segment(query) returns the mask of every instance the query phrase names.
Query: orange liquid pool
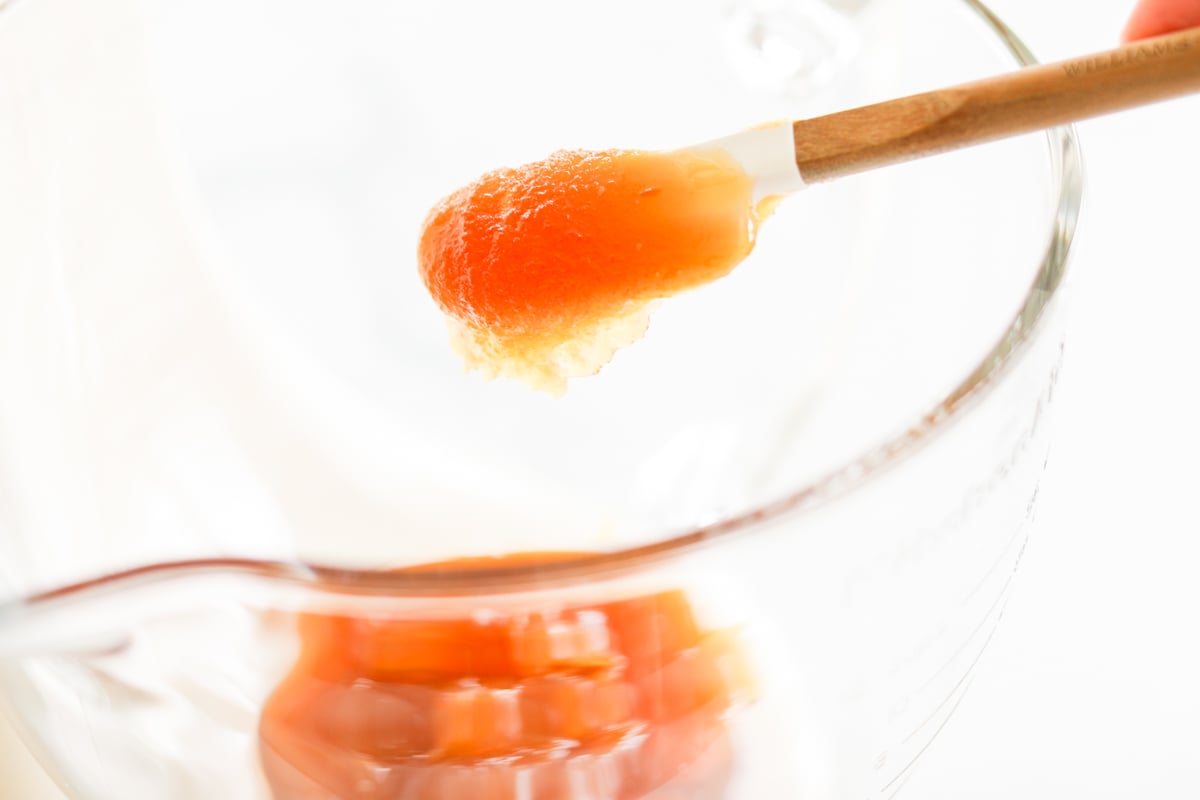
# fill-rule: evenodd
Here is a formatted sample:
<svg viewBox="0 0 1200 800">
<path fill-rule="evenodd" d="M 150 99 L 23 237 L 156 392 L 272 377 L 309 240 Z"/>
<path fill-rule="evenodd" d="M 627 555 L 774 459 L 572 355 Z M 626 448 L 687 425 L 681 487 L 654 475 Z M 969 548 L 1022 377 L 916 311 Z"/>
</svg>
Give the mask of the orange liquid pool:
<svg viewBox="0 0 1200 800">
<path fill-rule="evenodd" d="M 720 152 L 658 152 L 609 150 L 597 152 L 561 151 L 540 162 L 492 172 L 442 200 L 425 220 L 418 253 L 420 274 L 434 300 L 450 320 L 457 348 L 469 364 L 492 374 L 510 374 L 554 391 L 565 387 L 565 378 L 595 372 L 618 348 L 639 337 L 645 329 L 649 303 L 717 279 L 732 270 L 753 248 L 757 216 L 752 200 L 753 181 L 732 158 Z"/>
<path fill-rule="evenodd" d="M 269 699 L 260 722 L 261 763 L 277 800 L 345 799 L 386 800 L 722 800 L 733 766 L 727 719 L 735 708 L 752 700 L 753 686 L 735 631 L 702 629 L 684 592 L 675 590 L 586 604 L 551 605 L 508 612 L 414 619 L 368 619 L 308 614 L 300 620 L 301 656 Z"/>
</svg>

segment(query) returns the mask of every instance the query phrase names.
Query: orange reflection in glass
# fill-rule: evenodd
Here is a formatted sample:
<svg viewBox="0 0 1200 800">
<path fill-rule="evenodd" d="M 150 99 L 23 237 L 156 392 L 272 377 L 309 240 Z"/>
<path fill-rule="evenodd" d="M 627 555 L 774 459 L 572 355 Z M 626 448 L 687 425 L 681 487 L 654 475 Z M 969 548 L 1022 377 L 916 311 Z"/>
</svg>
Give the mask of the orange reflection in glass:
<svg viewBox="0 0 1200 800">
<path fill-rule="evenodd" d="M 602 602 L 480 612 L 447 618 L 381 619 L 304 615 L 300 622 L 302 652 L 297 664 L 267 701 L 260 724 L 261 761 L 273 794 L 279 800 L 410 800 L 721 800 L 733 766 L 726 722 L 732 710 L 753 698 L 753 681 L 734 630 L 702 630 L 683 591 L 674 590 Z"/>
</svg>

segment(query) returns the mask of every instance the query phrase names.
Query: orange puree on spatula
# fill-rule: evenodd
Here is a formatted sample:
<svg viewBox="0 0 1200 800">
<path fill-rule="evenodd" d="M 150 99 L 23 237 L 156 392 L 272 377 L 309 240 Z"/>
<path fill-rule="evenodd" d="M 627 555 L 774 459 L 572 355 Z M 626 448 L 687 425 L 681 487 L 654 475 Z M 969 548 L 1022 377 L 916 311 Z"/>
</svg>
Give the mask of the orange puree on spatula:
<svg viewBox="0 0 1200 800">
<path fill-rule="evenodd" d="M 399 618 L 308 615 L 301 620 L 301 656 L 265 705 L 259 730 L 263 770 L 276 800 L 717 800 L 725 798 L 733 763 L 726 718 L 735 708 L 753 699 L 753 682 L 734 630 L 704 630 L 683 591 L 667 590 L 627 597 L 528 602 L 520 608 L 449 612 L 432 601 L 430 613 Z"/>
<path fill-rule="evenodd" d="M 490 376 L 510 375 L 557 394 L 565 390 L 567 378 L 595 373 L 616 351 L 644 334 L 652 302 L 724 276 L 753 248 L 757 214 L 752 202 L 753 181 L 730 156 L 718 151 L 663 152 L 608 150 L 599 152 L 561 151 L 540 162 L 492 172 L 440 201 L 425 221 L 419 248 L 419 269 L 426 286 L 449 320 L 454 345 L 467 364 Z"/>
</svg>

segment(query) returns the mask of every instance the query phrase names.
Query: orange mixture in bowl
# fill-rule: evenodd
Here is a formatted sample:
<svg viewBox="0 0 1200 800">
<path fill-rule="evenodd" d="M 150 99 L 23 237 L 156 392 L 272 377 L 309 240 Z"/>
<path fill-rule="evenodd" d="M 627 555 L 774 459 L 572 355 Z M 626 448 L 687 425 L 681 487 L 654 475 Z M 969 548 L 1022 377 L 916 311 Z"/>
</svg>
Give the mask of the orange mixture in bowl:
<svg viewBox="0 0 1200 800">
<path fill-rule="evenodd" d="M 753 699 L 753 681 L 734 630 L 704 630 L 698 623 L 685 592 L 672 590 L 598 602 L 416 619 L 382 619 L 308 615 L 301 620 L 301 658 L 266 703 L 259 727 L 263 769 L 276 800 L 354 799 L 359 800 L 721 800 L 733 769 L 727 719 L 733 710 Z"/>
</svg>

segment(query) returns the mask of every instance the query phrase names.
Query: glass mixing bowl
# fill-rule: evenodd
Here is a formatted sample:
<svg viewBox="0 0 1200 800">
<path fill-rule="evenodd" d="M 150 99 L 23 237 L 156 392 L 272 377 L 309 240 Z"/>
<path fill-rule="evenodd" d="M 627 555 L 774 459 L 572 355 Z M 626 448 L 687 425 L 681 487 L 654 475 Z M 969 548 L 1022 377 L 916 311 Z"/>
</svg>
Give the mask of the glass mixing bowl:
<svg viewBox="0 0 1200 800">
<path fill-rule="evenodd" d="M 645 337 L 559 400 L 462 371 L 415 270 L 418 225 L 436 198 L 494 166 L 536 159 L 561 146 L 670 148 L 708 140 L 763 121 L 806 116 L 1013 69 L 1031 57 L 997 18 L 974 0 L 788 0 L 416 3 L 247 0 L 27 0 L 0 8 L 0 476 L 0 685 L 14 718 L 61 787 L 78 798 L 448 798 L 581 800 L 885 797 L 895 794 L 959 702 L 1002 612 L 1038 489 L 1062 339 L 1059 290 L 1081 195 L 1074 132 L 1063 128 L 813 187 L 784 202 L 762 230 L 755 254 L 726 279 L 663 304 Z"/>
</svg>

